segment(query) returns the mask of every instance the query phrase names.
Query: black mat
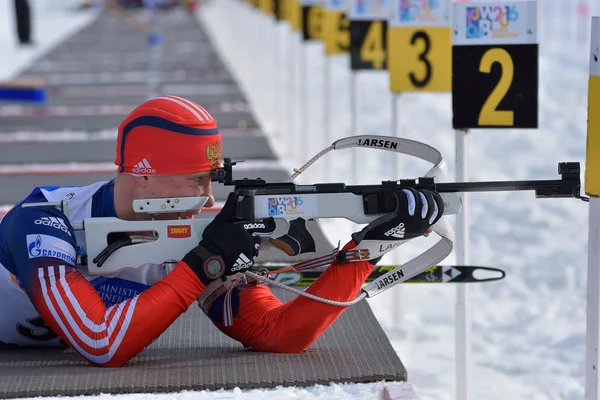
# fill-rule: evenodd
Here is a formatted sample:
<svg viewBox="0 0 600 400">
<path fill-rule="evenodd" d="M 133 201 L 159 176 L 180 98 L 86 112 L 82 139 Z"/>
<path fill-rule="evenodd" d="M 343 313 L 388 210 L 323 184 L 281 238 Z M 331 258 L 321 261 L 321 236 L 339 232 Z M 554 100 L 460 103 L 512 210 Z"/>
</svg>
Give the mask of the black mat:
<svg viewBox="0 0 600 400">
<path fill-rule="evenodd" d="M 11 349 L 0 351 L 0 398 L 69 395 L 86 395 L 104 393 L 139 393 L 230 388 L 264 388 L 280 386 L 305 386 L 319 384 L 350 382 L 405 381 L 408 376 L 405 369 L 367 303 L 363 301 L 351 307 L 304 353 L 295 355 L 255 352 L 249 351 L 217 330 L 195 304 L 184 314 L 156 341 L 122 368 L 107 369 L 88 366 L 73 352 L 67 349 Z M 277 291 L 278 297 L 285 301 L 294 295 Z"/>
</svg>

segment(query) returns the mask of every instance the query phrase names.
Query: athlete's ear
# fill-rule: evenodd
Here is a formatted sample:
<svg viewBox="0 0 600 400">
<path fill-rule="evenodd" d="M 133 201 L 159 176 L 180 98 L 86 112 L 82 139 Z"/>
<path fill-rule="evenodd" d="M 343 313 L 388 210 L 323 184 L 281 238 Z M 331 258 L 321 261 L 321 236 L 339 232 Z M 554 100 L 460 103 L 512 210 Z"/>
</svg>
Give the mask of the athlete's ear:
<svg viewBox="0 0 600 400">
<path fill-rule="evenodd" d="M 142 188 L 146 188 L 148 186 L 149 182 L 149 180 L 147 176 L 133 176 L 134 180 L 138 186 Z"/>
</svg>

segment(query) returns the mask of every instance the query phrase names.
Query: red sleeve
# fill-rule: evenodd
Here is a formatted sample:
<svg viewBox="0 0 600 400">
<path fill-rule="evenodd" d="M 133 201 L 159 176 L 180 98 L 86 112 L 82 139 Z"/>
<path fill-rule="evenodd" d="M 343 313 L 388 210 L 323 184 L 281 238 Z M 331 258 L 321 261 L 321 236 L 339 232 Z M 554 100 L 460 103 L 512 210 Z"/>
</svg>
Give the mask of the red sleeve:
<svg viewBox="0 0 600 400">
<path fill-rule="evenodd" d="M 31 279 L 30 296 L 35 307 L 49 327 L 92 365 L 107 367 L 119 367 L 135 356 L 158 337 L 195 301 L 205 288 L 198 278 L 184 262 L 179 262 L 173 270 L 158 282 L 137 296 L 107 308 L 96 290 L 76 268 L 47 260 L 38 269 L 37 278 Z"/>
<path fill-rule="evenodd" d="M 283 353 L 299 353 L 304 351 L 326 331 L 347 308 L 318 301 L 302 296 L 298 296 L 284 304 L 274 295 L 269 286 L 263 285 L 245 285 L 238 290 L 238 312 L 234 317 L 232 326 L 226 327 L 221 320 L 215 325 L 223 332 L 253 350 Z M 366 261 L 346 263 L 332 263 L 321 275 L 318 279 L 307 288 L 305 292 L 327 299 L 344 302 L 354 300 L 373 269 L 373 265 Z M 351 240 L 343 249 L 350 250 L 357 245 Z"/>
</svg>

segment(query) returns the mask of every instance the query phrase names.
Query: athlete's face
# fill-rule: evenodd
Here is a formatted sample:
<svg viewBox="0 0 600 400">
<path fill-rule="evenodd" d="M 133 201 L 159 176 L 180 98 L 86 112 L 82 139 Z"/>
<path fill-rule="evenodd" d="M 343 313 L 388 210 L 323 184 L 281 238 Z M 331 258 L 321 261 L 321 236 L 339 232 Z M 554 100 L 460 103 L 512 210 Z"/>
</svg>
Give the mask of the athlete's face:
<svg viewBox="0 0 600 400">
<path fill-rule="evenodd" d="M 212 192 L 210 172 L 203 172 L 201 173 L 174 175 L 162 175 L 148 176 L 146 185 L 137 194 L 136 198 L 156 198 L 179 197 L 208 196 L 208 200 L 204 207 L 207 208 L 214 206 L 215 202 Z M 173 219 L 174 215 L 162 214 L 160 219 Z M 191 217 L 195 214 L 199 213 L 199 209 L 195 211 L 190 211 L 186 216 Z"/>
</svg>

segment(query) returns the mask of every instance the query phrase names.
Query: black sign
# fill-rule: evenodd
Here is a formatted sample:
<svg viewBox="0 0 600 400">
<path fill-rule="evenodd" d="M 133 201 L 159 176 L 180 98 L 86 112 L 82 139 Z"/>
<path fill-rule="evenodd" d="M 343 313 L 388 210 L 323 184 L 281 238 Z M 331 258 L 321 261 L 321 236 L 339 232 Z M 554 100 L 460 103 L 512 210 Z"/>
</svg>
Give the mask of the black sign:
<svg viewBox="0 0 600 400">
<path fill-rule="evenodd" d="M 383 20 L 363 21 L 358 21 L 350 20 L 350 44 L 351 70 L 387 70 L 387 57 L 386 53 L 387 43 L 387 21 Z"/>
<path fill-rule="evenodd" d="M 538 44 L 516 44 L 511 45 L 455 45 L 452 49 L 452 95 L 453 129 L 486 128 L 538 128 Z"/>
</svg>

